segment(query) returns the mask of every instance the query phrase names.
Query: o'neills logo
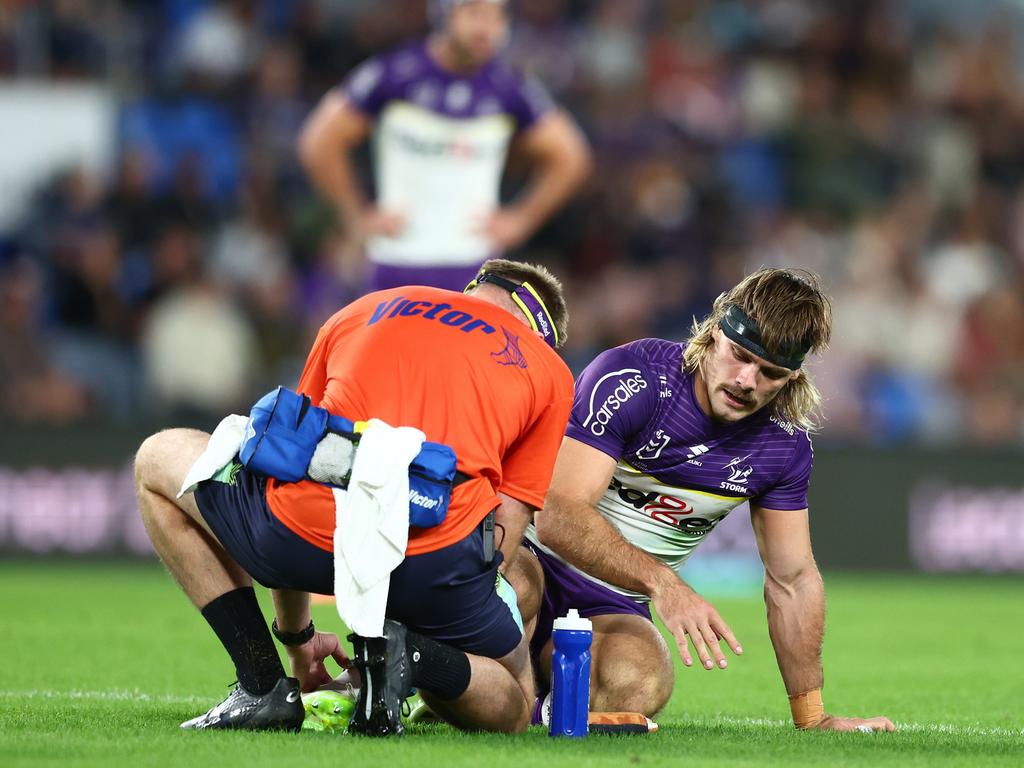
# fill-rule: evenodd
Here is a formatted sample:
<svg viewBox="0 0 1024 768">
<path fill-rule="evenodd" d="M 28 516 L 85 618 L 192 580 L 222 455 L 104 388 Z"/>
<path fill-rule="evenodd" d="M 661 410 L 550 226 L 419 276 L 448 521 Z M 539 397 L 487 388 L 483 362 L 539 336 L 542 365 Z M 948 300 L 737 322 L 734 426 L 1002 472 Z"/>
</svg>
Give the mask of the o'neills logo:
<svg viewBox="0 0 1024 768">
<path fill-rule="evenodd" d="M 441 499 L 437 499 L 421 494 L 410 488 L 409 495 L 409 503 L 427 510 L 433 509 L 439 506 L 441 502 Z"/>
<path fill-rule="evenodd" d="M 602 436 L 606 430 L 606 426 L 616 412 L 637 393 L 647 388 L 648 384 L 638 369 L 623 369 L 603 375 L 594 386 L 590 396 L 588 414 L 583 423 L 596 436 Z"/>
</svg>

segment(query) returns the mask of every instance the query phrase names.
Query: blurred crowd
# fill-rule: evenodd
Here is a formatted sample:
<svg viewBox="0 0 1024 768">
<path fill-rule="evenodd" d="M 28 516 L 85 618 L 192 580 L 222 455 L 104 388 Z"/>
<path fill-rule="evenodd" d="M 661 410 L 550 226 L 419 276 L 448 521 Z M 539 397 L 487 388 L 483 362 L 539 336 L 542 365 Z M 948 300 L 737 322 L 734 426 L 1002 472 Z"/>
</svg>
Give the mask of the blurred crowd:
<svg viewBox="0 0 1024 768">
<path fill-rule="evenodd" d="M 748 0 L 516 0 L 507 58 L 537 76 L 580 123 L 594 149 L 597 170 L 580 196 L 515 256 L 549 264 L 567 283 L 572 319 L 566 359 L 577 372 L 601 349 L 646 335 L 682 338 L 719 292 L 761 264 L 803 266 L 821 273 L 834 299 L 835 329 L 831 351 L 811 368 L 827 397 L 823 440 L 1020 443 L 1024 433 L 1024 11 L 1001 2 Z M 0 0 L 0 79 L 99 82 L 113 90 L 119 106 L 116 164 L 105 174 L 72 167 L 41 185 L 23 217 L 0 237 L 0 415 L 8 419 L 62 423 L 85 419 L 216 415 L 241 408 L 276 383 L 293 383 L 320 322 L 363 290 L 363 263 L 341 220 L 310 190 L 294 155 L 295 134 L 311 107 L 361 59 L 428 32 L 424 0 L 153 0 L 57 0 L 44 4 Z M 521 177 L 513 156 L 505 191 L 512 196 Z"/>
</svg>

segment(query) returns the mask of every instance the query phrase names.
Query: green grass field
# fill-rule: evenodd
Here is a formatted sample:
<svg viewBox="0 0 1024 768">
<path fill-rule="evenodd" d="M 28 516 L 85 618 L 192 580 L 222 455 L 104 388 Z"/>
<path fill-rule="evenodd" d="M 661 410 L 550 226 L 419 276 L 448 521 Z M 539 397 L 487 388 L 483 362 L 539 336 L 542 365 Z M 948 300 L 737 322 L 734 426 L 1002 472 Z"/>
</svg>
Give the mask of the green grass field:
<svg viewBox="0 0 1024 768">
<path fill-rule="evenodd" d="M 1024 765 L 1024 579 L 827 575 L 829 614 L 826 644 L 826 705 L 834 714 L 887 715 L 902 727 L 895 735 L 796 733 L 788 723 L 788 708 L 766 632 L 763 608 L 758 597 L 713 600 L 747 651 L 725 671 L 678 668 L 675 695 L 659 719 L 661 732 L 647 737 L 592 737 L 579 742 L 552 741 L 540 727 L 522 736 L 465 735 L 442 726 L 413 727 L 405 738 L 377 741 L 327 734 L 182 733 L 177 724 L 221 700 L 234 676 L 226 657 L 202 619 L 156 564 L 0 563 L 3 674 L 0 680 L 0 766 L 85 765 L 349 765 L 505 767 L 562 763 L 573 767 L 635 765 L 820 765 L 853 766 Z M 314 615 L 321 628 L 341 629 L 332 607 L 319 607 Z"/>
</svg>

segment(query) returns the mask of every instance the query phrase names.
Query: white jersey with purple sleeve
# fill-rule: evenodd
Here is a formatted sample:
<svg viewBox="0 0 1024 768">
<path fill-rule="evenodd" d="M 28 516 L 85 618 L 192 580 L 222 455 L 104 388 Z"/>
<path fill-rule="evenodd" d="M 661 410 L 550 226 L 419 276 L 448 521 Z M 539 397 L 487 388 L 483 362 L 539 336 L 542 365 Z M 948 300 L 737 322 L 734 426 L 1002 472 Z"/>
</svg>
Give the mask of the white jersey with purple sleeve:
<svg viewBox="0 0 1024 768">
<path fill-rule="evenodd" d="M 808 434 L 773 415 L 770 406 L 734 424 L 721 424 L 710 419 L 697 405 L 693 375 L 682 370 L 683 345 L 659 339 L 643 339 L 604 352 L 591 363 L 576 382 L 574 403 L 566 435 L 606 453 L 618 461 L 609 486 L 596 508 L 630 542 L 677 570 L 710 532 L 732 509 L 747 500 L 763 507 L 781 510 L 805 510 L 813 455 Z M 615 591 L 644 601 L 648 598 L 582 574 Z M 527 536 L 537 544 L 532 526 Z"/>
<path fill-rule="evenodd" d="M 406 267 L 455 266 L 476 263 L 494 255 L 490 242 L 477 231 L 482 220 L 499 205 L 499 185 L 512 135 L 531 126 L 553 105 L 543 88 L 494 59 L 471 75 L 457 75 L 440 68 L 424 42 L 370 59 L 355 70 L 343 87 L 348 102 L 375 120 L 374 153 L 377 205 L 405 216 L 406 227 L 397 237 L 372 237 L 367 244 L 368 257 L 376 263 Z"/>
</svg>

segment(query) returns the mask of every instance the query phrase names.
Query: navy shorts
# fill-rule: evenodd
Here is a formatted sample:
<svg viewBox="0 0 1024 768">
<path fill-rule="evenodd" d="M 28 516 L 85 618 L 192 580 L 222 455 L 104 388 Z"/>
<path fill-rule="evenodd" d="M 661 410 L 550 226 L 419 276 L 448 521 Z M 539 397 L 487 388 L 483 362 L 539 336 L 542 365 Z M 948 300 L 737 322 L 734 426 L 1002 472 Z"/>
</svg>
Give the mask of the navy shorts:
<svg viewBox="0 0 1024 768">
<path fill-rule="evenodd" d="M 502 590 L 506 597 L 499 595 L 497 569 L 502 557 L 499 551 L 489 563 L 484 560 L 482 532 L 479 527 L 464 539 L 437 551 L 408 557 L 392 572 L 386 614 L 415 631 L 470 653 L 499 659 L 514 650 L 522 636 L 516 609 L 507 603 L 509 589 Z M 272 514 L 265 500 L 265 479 L 239 467 L 232 482 L 205 481 L 195 490 L 195 499 L 202 516 L 226 551 L 254 580 L 267 587 L 330 594 L 334 591 L 333 553 L 313 545 L 290 530 Z"/>
<path fill-rule="evenodd" d="M 653 621 L 648 605 L 616 592 L 581 575 L 564 563 L 542 551 L 527 539 L 522 543 L 537 556 L 544 573 L 544 591 L 533 635 L 530 644 L 532 657 L 536 660 L 550 639 L 555 618 L 566 615 L 570 608 L 577 609 L 581 617 L 590 618 L 595 616 L 620 614 L 637 615 L 649 621 Z"/>
</svg>

